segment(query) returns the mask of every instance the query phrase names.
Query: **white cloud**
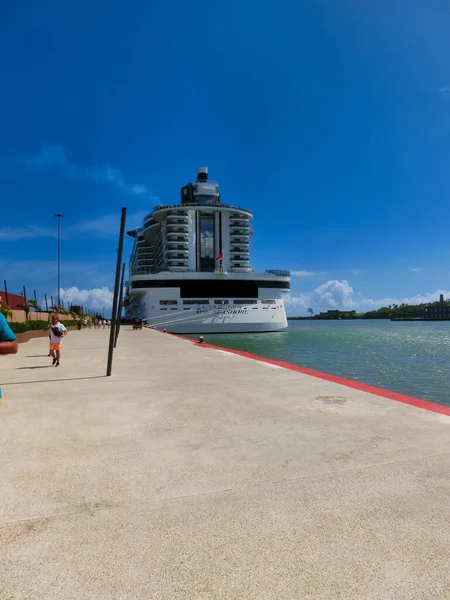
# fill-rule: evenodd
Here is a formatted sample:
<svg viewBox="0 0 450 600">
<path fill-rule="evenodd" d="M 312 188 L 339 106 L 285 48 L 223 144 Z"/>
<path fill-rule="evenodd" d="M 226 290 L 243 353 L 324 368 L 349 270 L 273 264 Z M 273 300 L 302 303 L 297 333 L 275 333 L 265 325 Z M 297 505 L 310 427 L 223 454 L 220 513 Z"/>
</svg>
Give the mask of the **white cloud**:
<svg viewBox="0 0 450 600">
<path fill-rule="evenodd" d="M 119 233 L 120 223 L 120 212 L 101 216 L 97 218 L 84 221 L 74 225 L 70 225 L 68 219 L 64 219 L 61 228 L 61 235 L 62 239 L 76 238 L 83 234 L 96 235 L 103 237 L 117 237 Z M 10 241 L 14 240 L 40 238 L 53 238 L 57 237 L 56 219 L 54 228 L 42 227 L 32 225 L 24 227 L 0 227 L 0 240 Z M 128 212 L 126 223 L 127 230 L 136 228 L 142 225 L 142 221 L 149 211 Z"/>
<path fill-rule="evenodd" d="M 45 305 L 44 298 L 46 292 L 49 302 L 52 295 L 55 301 L 57 294 L 57 264 L 56 257 L 52 260 L 15 259 L 2 255 L 0 259 L 0 271 L 2 278 L 7 280 L 8 288 L 11 293 L 19 293 L 24 285 L 30 295 L 35 289 L 41 305 Z M 115 266 L 115 256 L 98 255 L 95 261 L 89 260 L 81 260 L 77 261 L 63 260 L 61 264 L 61 278 L 62 286 L 66 289 L 73 285 L 94 287 L 112 286 L 114 280 Z"/>
<path fill-rule="evenodd" d="M 130 184 L 126 182 L 121 172 L 108 164 L 96 166 L 89 166 L 71 163 L 69 162 L 64 147 L 57 145 L 43 145 L 37 155 L 23 158 L 23 164 L 30 169 L 42 170 L 59 169 L 68 177 L 74 180 L 87 180 L 106 183 L 113 185 L 120 189 L 123 193 L 127 194 L 145 196 L 150 196 L 149 190 L 146 185 L 138 184 Z"/>
<path fill-rule="evenodd" d="M 365 298 L 355 293 L 353 289 L 346 280 L 331 280 L 309 292 L 294 296 L 290 296 L 286 298 L 286 305 L 290 313 L 295 312 L 306 312 L 307 308 L 312 307 L 316 312 L 334 309 L 365 311 L 373 310 L 378 308 L 392 304 L 417 304 L 431 302 L 438 300 L 440 294 L 444 294 L 444 297 L 450 297 L 450 291 L 440 290 L 423 294 L 419 294 L 410 297 L 396 298 L 387 297 L 381 298 Z"/>
<path fill-rule="evenodd" d="M 423 270 L 423 268 L 419 267 L 415 268 L 412 268 L 411 271 L 414 272 L 422 272 Z"/>
<path fill-rule="evenodd" d="M 291 276 L 298 277 L 307 277 L 312 276 L 316 273 L 304 270 L 295 270 L 297 271 L 292 271 L 290 272 Z"/>
<path fill-rule="evenodd" d="M 70 305 L 80 305 L 86 308 L 102 311 L 104 307 L 105 312 L 110 312 L 113 300 L 113 292 L 107 287 L 88 289 L 79 289 L 76 287 L 72 287 L 67 289 L 61 289 L 60 294 L 61 300 Z"/>
<path fill-rule="evenodd" d="M 15 228 L 6 226 L 7 227 L 0 227 L 0 240 L 10 241 L 22 239 L 28 239 L 48 237 L 57 237 L 56 226 L 53 231 L 49 228 L 39 227 L 40 226 L 27 225 L 29 226 Z"/>
<path fill-rule="evenodd" d="M 438 89 L 440 93 L 445 96 L 450 97 L 450 84 L 447 84 Z"/>
<path fill-rule="evenodd" d="M 132 193 L 139 194 L 143 194 L 147 193 L 148 190 L 147 190 L 146 186 L 138 184 L 135 184 L 130 186 L 130 190 Z"/>
<path fill-rule="evenodd" d="M 358 269 L 353 269 L 349 272 L 353 275 L 356 276 L 361 276 L 362 274 L 362 270 Z"/>
<path fill-rule="evenodd" d="M 118 236 L 120 225 L 120 213 L 114 214 L 104 215 L 95 219 L 88 220 L 73 226 L 69 231 L 69 233 L 74 233 L 81 232 L 100 235 L 104 237 Z M 136 228 L 141 226 L 144 218 L 150 211 L 138 211 L 136 212 L 127 214 L 126 225 L 127 230 Z"/>
</svg>

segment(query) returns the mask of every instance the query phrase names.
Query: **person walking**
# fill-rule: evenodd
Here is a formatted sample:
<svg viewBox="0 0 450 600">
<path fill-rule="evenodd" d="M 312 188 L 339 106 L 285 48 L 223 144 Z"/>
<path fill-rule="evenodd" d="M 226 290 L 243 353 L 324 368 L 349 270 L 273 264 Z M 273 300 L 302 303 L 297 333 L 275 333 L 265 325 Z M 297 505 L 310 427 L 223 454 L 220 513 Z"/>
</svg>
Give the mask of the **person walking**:
<svg viewBox="0 0 450 600">
<path fill-rule="evenodd" d="M 49 325 L 50 335 L 50 348 L 52 359 L 52 363 L 55 367 L 60 365 L 61 351 L 62 341 L 63 337 L 67 334 L 67 330 L 65 326 L 60 322 L 58 315 L 53 315 L 51 324 Z"/>
<path fill-rule="evenodd" d="M 2 313 L 0 313 L 0 355 L 13 354 L 17 353 L 18 349 L 18 345 L 17 340 L 15 335 L 11 329 L 6 319 Z"/>
</svg>

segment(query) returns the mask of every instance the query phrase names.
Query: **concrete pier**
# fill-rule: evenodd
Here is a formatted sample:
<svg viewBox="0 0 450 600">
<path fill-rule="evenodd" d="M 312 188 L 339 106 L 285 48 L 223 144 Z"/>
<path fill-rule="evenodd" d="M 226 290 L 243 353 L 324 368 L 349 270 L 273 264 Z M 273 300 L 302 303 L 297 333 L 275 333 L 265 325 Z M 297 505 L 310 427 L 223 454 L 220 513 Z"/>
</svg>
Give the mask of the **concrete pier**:
<svg viewBox="0 0 450 600">
<path fill-rule="evenodd" d="M 148 330 L 134 332 L 123 327 L 114 360 L 113 377 L 105 378 L 108 330 L 72 332 L 65 338 L 61 367 L 50 367 L 45 338 L 22 344 L 16 356 L 0 357 L 0 383 L 4 391 L 0 412 L 0 600 L 150 600 L 313 600 L 449 600 L 450 588 L 450 417 L 296 372 Z"/>
</svg>

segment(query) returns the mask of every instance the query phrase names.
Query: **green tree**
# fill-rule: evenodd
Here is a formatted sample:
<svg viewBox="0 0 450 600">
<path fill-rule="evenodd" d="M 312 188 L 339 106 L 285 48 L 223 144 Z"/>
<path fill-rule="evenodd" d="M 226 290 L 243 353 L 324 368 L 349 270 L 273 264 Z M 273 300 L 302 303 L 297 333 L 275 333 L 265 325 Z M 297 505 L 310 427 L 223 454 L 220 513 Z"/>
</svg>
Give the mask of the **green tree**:
<svg viewBox="0 0 450 600">
<path fill-rule="evenodd" d="M 28 322 L 29 318 L 30 306 L 28 302 L 26 302 L 22 304 L 17 304 L 17 307 L 20 309 L 24 310 L 24 311 L 26 314 L 26 319 Z"/>
<path fill-rule="evenodd" d="M 12 319 L 13 315 L 12 310 L 8 307 L 10 306 L 5 305 L 0 308 L 0 311 L 6 319 Z"/>
<path fill-rule="evenodd" d="M 41 308 L 37 301 L 35 300 L 28 300 L 27 303 L 29 307 L 33 308 L 36 313 L 39 312 L 41 312 Z M 37 319 L 37 316 L 36 317 Z"/>
<path fill-rule="evenodd" d="M 308 314 L 312 317 L 314 313 L 314 312 L 312 308 L 308 308 L 307 310 Z"/>
<path fill-rule="evenodd" d="M 35 300 L 30 300 L 26 303 L 31 307 L 37 312 L 41 312 L 41 308 L 37 301 Z"/>
</svg>

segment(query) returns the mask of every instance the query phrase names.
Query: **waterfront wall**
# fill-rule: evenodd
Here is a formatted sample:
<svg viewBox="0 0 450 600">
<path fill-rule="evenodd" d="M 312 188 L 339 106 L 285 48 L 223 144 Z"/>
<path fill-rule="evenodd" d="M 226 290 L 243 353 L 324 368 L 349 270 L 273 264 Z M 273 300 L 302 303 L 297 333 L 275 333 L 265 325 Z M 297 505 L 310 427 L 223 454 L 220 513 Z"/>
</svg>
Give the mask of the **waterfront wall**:
<svg viewBox="0 0 450 600">
<path fill-rule="evenodd" d="M 13 318 L 8 318 L 8 322 L 25 323 L 27 320 L 25 311 L 18 309 L 12 310 Z M 28 320 L 31 321 L 43 320 L 45 321 L 49 320 L 49 316 L 54 313 L 38 312 L 30 311 Z M 65 315 L 60 315 L 60 319 L 69 318 L 64 316 Z"/>
<path fill-rule="evenodd" d="M 31 330 L 25 332 L 16 334 L 17 342 L 20 343 L 28 342 L 31 339 L 46 337 L 47 339 L 48 335 L 48 330 Z M 67 327 L 68 331 L 73 331 L 78 330 L 76 326 Z"/>
</svg>

